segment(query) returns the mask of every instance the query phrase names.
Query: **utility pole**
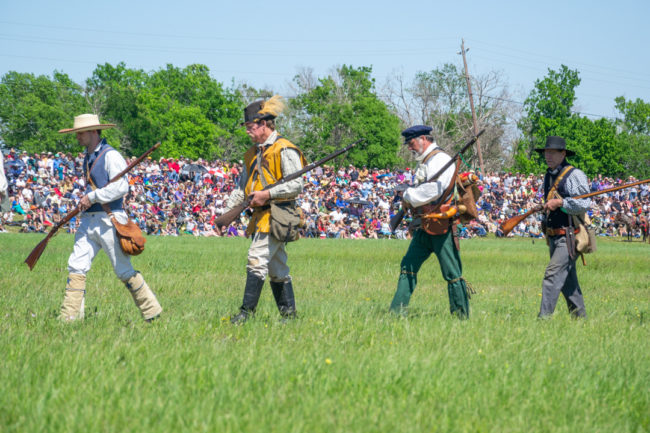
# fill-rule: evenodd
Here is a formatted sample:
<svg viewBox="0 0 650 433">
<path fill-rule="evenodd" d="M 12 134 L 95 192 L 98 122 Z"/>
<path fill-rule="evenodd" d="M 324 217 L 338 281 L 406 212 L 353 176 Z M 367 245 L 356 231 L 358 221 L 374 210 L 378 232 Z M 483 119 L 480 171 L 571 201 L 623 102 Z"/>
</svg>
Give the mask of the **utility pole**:
<svg viewBox="0 0 650 433">
<path fill-rule="evenodd" d="M 464 39 L 461 39 L 461 52 L 457 54 L 462 54 L 464 65 L 465 77 L 467 85 L 470 105 L 472 115 L 474 135 L 476 136 L 478 133 L 477 117 L 476 116 L 473 100 L 473 98 L 468 70 L 465 53 L 470 50 L 469 48 L 465 49 L 464 44 Z M 477 138 L 476 143 L 477 151 L 479 159 L 479 164 L 481 175 L 485 175 L 483 162 L 480 144 L 480 140 Z"/>
</svg>

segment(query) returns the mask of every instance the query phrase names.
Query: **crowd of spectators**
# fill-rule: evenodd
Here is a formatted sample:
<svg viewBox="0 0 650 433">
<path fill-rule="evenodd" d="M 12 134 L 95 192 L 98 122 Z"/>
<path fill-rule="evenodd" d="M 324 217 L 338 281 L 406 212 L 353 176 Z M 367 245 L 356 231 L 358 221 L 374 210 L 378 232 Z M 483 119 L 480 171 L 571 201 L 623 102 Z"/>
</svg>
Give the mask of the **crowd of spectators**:
<svg viewBox="0 0 650 433">
<path fill-rule="evenodd" d="M 148 235 L 166 235 L 221 236 L 213 222 L 224 210 L 229 193 L 236 187 L 241 171 L 241 163 L 163 158 L 145 160 L 129 174 L 130 191 L 124 202 L 125 211 Z M 360 239 L 373 238 L 409 238 L 407 217 L 394 234 L 390 231 L 389 220 L 400 207 L 400 194 L 413 181 L 411 170 L 391 170 L 348 166 L 344 167 L 319 167 L 304 176 L 305 189 L 297 201 L 305 217 L 303 237 Z M 0 217 L 0 231 L 5 231 L 5 225 L 18 225 L 21 232 L 44 232 L 74 208 L 86 189 L 83 174 L 83 154 L 49 153 L 29 154 L 12 150 L 5 157 L 5 172 L 8 179 L 11 210 Z M 500 224 L 516 213 L 523 212 L 541 201 L 543 176 L 508 173 L 486 173 L 479 182 L 481 196 L 477 202 L 479 218 L 459 227 L 461 237 L 486 236 L 489 232 L 501 237 Z M 589 215 L 598 233 L 604 236 L 626 236 L 631 229 L 631 235 L 640 236 L 639 228 L 621 221 L 637 221 L 650 215 L 650 191 L 647 184 L 595 197 Z M 519 224 L 510 236 L 542 237 L 539 212 Z M 592 192 L 635 180 L 635 178 L 615 179 L 599 176 L 591 181 Z M 222 236 L 244 236 L 249 216 L 245 214 L 222 232 Z M 68 232 L 76 231 L 78 219 L 73 219 L 67 227 Z"/>
</svg>

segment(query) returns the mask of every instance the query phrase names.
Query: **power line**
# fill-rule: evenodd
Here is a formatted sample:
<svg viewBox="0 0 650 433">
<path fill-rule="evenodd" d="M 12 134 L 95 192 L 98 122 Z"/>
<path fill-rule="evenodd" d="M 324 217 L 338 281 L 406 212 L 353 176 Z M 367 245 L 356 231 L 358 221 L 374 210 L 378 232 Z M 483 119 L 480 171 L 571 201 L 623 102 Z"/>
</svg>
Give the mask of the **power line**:
<svg viewBox="0 0 650 433">
<path fill-rule="evenodd" d="M 183 35 L 164 33 L 155 33 L 135 32 L 119 31 L 114 29 L 106 30 L 99 28 L 81 28 L 62 26 L 42 25 L 30 23 L 24 23 L 0 20 L 0 24 L 16 25 L 22 27 L 31 27 L 61 30 L 76 31 L 86 33 L 90 32 L 107 34 L 112 35 L 145 36 L 159 38 L 165 38 L 188 39 L 214 41 L 216 40 L 230 42 L 234 41 L 249 42 L 259 42 L 259 38 L 238 38 L 214 36 Z M 371 42 L 369 43 L 405 42 L 424 41 L 420 38 L 388 39 L 336 39 L 332 38 L 322 39 L 269 39 L 265 37 L 265 43 L 276 43 L 299 42 L 313 43 L 322 42 L 328 43 L 335 42 Z M 454 40 L 454 37 L 442 37 L 438 38 L 428 38 L 423 40 L 428 42 Z"/>
<path fill-rule="evenodd" d="M 558 58 L 553 56 L 544 55 L 537 52 L 534 53 L 529 51 L 519 49 L 477 40 L 473 39 L 467 39 L 473 41 L 474 44 L 478 43 L 479 45 L 484 44 L 490 46 L 490 45 L 510 51 L 523 53 L 530 56 L 534 59 L 517 57 L 510 54 L 504 54 L 497 51 L 492 51 L 499 54 L 518 59 L 538 63 L 542 62 L 538 60 L 541 57 L 565 64 L 573 64 L 581 66 L 585 66 L 589 68 L 593 68 L 609 70 L 614 72 L 632 75 L 643 81 L 647 81 L 647 75 L 639 73 L 607 66 L 587 64 L 578 62 L 575 62 L 572 58 L 571 60 Z M 486 51 L 490 51 L 488 48 Z"/>
<path fill-rule="evenodd" d="M 56 45 L 103 49 L 114 49 L 122 51 L 127 50 L 139 52 L 155 52 L 183 54 L 187 53 L 200 54 L 217 54 L 235 56 L 246 56 L 299 57 L 330 57 L 353 56 L 374 56 L 387 57 L 422 56 L 424 51 L 415 48 L 411 49 L 387 49 L 383 48 L 343 51 L 333 48 L 327 51 L 321 50 L 316 51 L 311 48 L 307 48 L 303 51 L 293 50 L 289 52 L 285 49 L 253 48 L 204 48 L 177 46 L 161 45 L 128 44 L 85 40 L 84 41 L 33 37 L 14 37 L 10 35 L 0 34 L 0 39 L 37 44 L 48 46 Z M 425 54 L 434 54 L 448 51 L 443 48 L 424 50 Z"/>
</svg>

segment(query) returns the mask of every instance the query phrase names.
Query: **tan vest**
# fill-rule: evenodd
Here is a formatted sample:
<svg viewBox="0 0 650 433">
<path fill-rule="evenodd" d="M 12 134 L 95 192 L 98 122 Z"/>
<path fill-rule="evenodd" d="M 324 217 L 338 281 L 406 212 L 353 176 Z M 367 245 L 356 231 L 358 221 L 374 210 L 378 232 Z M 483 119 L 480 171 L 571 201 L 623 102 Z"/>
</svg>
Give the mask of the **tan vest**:
<svg viewBox="0 0 650 433">
<path fill-rule="evenodd" d="M 274 143 L 265 147 L 261 158 L 258 159 L 258 147 L 257 145 L 250 147 L 245 154 L 244 161 L 248 174 L 247 182 L 244 191 L 246 197 L 252 192 L 261 190 L 267 185 L 272 184 L 282 179 L 282 173 L 281 154 L 283 149 L 288 148 L 295 149 L 299 154 L 303 166 L 306 166 L 306 161 L 301 151 L 292 143 L 283 137 L 279 137 Z M 253 208 L 253 214 L 247 228 L 247 234 L 251 235 L 256 232 L 265 233 L 269 233 L 270 229 L 270 205 L 264 205 L 264 206 Z M 261 167 L 258 167 L 258 160 L 261 162 Z"/>
</svg>

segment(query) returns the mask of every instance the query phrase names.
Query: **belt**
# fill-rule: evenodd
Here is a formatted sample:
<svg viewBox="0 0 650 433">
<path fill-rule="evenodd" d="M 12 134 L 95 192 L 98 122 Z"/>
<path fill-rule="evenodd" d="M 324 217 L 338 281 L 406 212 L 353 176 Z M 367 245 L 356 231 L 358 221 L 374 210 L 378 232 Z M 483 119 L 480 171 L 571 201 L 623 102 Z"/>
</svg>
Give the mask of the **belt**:
<svg viewBox="0 0 650 433">
<path fill-rule="evenodd" d="M 289 201 L 278 201 L 274 202 L 277 206 L 284 207 L 286 206 L 295 205 L 295 201 L 291 200 Z M 266 205 L 255 207 L 252 209 L 259 211 L 263 211 L 267 210 L 271 208 L 270 204 L 266 204 Z"/>
<path fill-rule="evenodd" d="M 546 236 L 562 236 L 566 235 L 566 229 L 562 228 L 552 229 L 554 228 L 547 228 L 545 232 Z M 574 229 L 574 234 L 579 232 L 579 229 Z"/>
</svg>

